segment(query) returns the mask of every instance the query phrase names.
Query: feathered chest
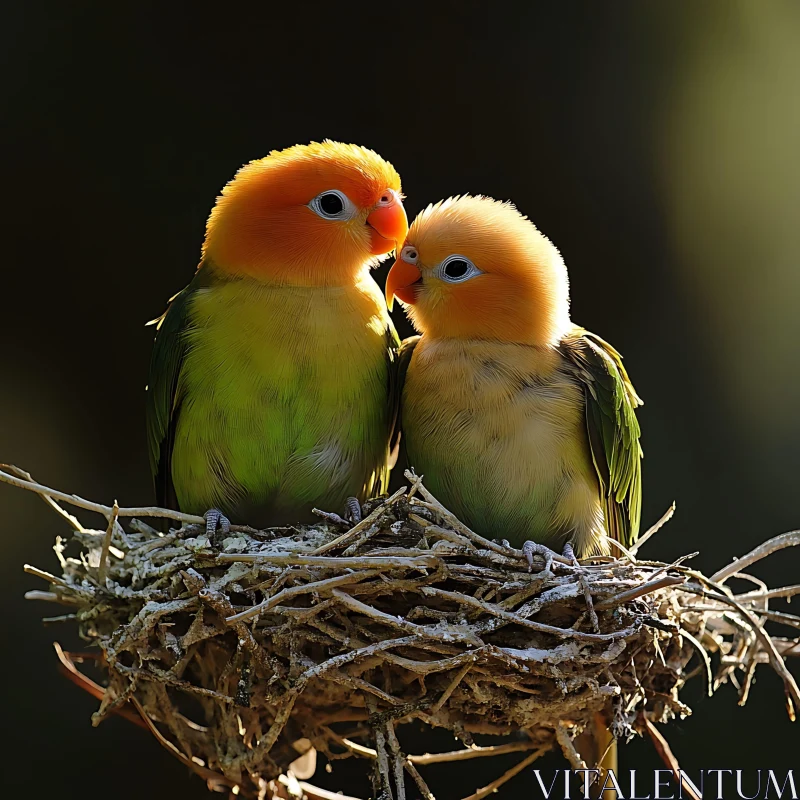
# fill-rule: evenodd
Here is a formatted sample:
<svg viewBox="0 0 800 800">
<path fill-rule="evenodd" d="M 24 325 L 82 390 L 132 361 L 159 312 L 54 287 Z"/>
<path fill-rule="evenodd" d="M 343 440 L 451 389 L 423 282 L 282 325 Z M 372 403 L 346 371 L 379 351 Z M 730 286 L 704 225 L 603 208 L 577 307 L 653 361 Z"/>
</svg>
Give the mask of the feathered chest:
<svg viewBox="0 0 800 800">
<path fill-rule="evenodd" d="M 576 443 L 585 441 L 583 391 L 566 367 L 559 351 L 501 342 L 444 340 L 426 343 L 424 337 L 417 346 L 406 378 L 403 416 L 411 450 L 424 450 L 427 455 L 435 447 L 473 459 L 479 456 L 494 461 L 504 470 L 514 467 L 538 472 L 555 469 L 574 453 Z"/>
<path fill-rule="evenodd" d="M 230 282 L 198 290 L 189 309 L 189 324 L 185 332 L 187 349 L 175 396 L 178 408 L 171 474 L 181 507 L 200 509 L 218 505 L 250 520 L 298 520 L 314 506 L 334 507 L 350 495 L 365 496 L 385 471 L 388 436 L 388 317 L 378 289 L 374 286 L 316 289 L 263 286 L 244 281 Z"/>
<path fill-rule="evenodd" d="M 246 281 L 232 282 L 197 291 L 190 311 L 191 323 L 187 331 L 188 351 L 181 382 L 186 386 L 197 380 L 202 382 L 205 393 L 213 392 L 222 403 L 229 401 L 235 407 L 242 394 L 259 395 L 265 403 L 286 400 L 301 388 L 322 399 L 334 396 L 345 399 L 364 390 L 364 386 L 385 381 L 388 317 L 374 282 L 367 277 L 363 286 L 318 288 L 264 286 Z"/>
</svg>

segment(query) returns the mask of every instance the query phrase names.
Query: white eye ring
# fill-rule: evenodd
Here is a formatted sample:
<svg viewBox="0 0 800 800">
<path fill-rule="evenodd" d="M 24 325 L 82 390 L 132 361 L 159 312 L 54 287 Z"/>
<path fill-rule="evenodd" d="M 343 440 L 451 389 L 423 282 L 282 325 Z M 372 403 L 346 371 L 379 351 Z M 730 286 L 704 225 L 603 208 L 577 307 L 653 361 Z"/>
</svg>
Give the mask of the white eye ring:
<svg viewBox="0 0 800 800">
<path fill-rule="evenodd" d="M 459 283 L 464 282 L 483 273 L 469 259 L 464 256 L 457 254 L 452 254 L 445 259 L 434 269 L 434 274 L 440 279 L 449 283 Z"/>
<path fill-rule="evenodd" d="M 310 201 L 308 206 L 312 211 L 322 218 L 328 220 L 349 220 L 356 216 L 357 210 L 355 206 L 343 192 L 333 189 L 322 192 Z"/>
<path fill-rule="evenodd" d="M 399 197 L 397 192 L 391 189 L 386 189 L 382 194 L 377 204 L 378 207 L 384 207 L 392 205 L 398 201 Z"/>
<path fill-rule="evenodd" d="M 418 249 L 412 245 L 407 245 L 402 249 L 400 257 L 404 261 L 415 266 L 419 260 L 419 256 Z"/>
</svg>

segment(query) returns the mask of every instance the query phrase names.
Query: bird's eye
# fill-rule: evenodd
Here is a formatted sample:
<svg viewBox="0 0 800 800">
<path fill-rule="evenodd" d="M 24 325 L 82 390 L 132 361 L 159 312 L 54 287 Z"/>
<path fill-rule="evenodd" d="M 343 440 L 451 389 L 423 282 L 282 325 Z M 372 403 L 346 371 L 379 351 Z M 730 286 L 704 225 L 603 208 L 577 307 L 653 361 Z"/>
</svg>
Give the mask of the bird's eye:
<svg viewBox="0 0 800 800">
<path fill-rule="evenodd" d="M 328 193 L 321 196 L 319 202 L 320 208 L 326 215 L 334 216 L 342 212 L 344 208 L 344 204 L 341 198 L 336 194 L 332 193 Z"/>
<path fill-rule="evenodd" d="M 454 259 L 447 263 L 443 268 L 444 275 L 452 280 L 459 280 L 464 278 L 469 271 L 469 265 L 464 259 Z"/>
<path fill-rule="evenodd" d="M 401 254 L 401 259 L 406 262 L 410 264 L 416 265 L 419 259 L 419 255 L 416 247 L 412 246 L 407 246 L 402 249 Z"/>
<path fill-rule="evenodd" d="M 482 273 L 470 260 L 463 256 L 457 255 L 452 255 L 442 262 L 437 271 L 441 279 L 453 283 L 463 282 Z"/>
<path fill-rule="evenodd" d="M 355 214 L 356 210 L 354 206 L 347 196 L 338 190 L 328 190 L 321 193 L 310 202 L 309 207 L 319 216 L 325 219 L 334 220 L 344 220 L 352 218 Z"/>
</svg>

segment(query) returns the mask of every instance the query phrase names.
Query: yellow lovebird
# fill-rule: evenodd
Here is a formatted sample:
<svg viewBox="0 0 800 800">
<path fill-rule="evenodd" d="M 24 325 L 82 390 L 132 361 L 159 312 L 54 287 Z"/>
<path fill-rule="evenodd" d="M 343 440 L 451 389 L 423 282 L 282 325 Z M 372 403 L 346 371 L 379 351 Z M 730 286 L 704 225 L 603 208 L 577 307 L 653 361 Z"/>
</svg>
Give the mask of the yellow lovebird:
<svg viewBox="0 0 800 800">
<path fill-rule="evenodd" d="M 402 427 L 409 464 L 422 474 L 429 489 L 471 528 L 523 547 L 531 559 L 531 541 L 554 548 L 571 543 L 578 557 L 609 552 L 608 536 L 629 546 L 638 536 L 641 504 L 641 453 L 635 408 L 641 404 L 629 380 L 619 354 L 605 341 L 570 322 L 567 270 L 557 248 L 509 203 L 469 196 L 450 199 L 429 207 L 417 217 L 387 278 L 386 293 L 390 309 L 395 296 L 407 305 L 408 316 L 422 337 L 404 342 L 401 360 L 407 368 L 402 396 Z"/>
<path fill-rule="evenodd" d="M 255 525 L 275 525 L 308 520 L 312 508 L 340 509 L 351 495 L 361 500 L 384 490 L 387 481 L 393 418 L 390 383 L 398 342 L 383 296 L 369 273 L 381 256 L 396 248 L 408 230 L 399 177 L 392 165 L 367 148 L 327 141 L 292 147 L 245 165 L 222 191 L 209 217 L 200 265 L 191 283 L 172 299 L 158 326 L 147 391 L 147 420 L 150 460 L 159 502 L 189 513 L 206 514 L 212 528 L 229 517 Z"/>
</svg>

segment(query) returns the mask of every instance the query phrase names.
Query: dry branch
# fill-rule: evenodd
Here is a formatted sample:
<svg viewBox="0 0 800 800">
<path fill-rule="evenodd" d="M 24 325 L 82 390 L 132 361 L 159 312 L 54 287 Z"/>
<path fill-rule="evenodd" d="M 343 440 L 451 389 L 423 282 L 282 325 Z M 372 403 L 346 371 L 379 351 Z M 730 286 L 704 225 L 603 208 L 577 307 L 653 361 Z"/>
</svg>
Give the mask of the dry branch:
<svg viewBox="0 0 800 800">
<path fill-rule="evenodd" d="M 796 625 L 800 619 L 768 608 L 772 599 L 798 594 L 797 585 L 774 590 L 742 571 L 778 549 L 800 544 L 798 532 L 775 538 L 708 578 L 682 564 L 637 560 L 635 547 L 619 556 L 581 560 L 536 547 L 532 569 L 523 553 L 472 531 L 436 500 L 413 473 L 407 473 L 411 488 L 368 503 L 365 518 L 345 531 L 340 517 L 322 513 L 319 524 L 261 531 L 235 525 L 225 537 L 207 537 L 203 518 L 162 509 L 106 506 L 48 488 L 17 467 L 2 466 L 0 480 L 41 495 L 73 530 L 72 553 L 60 554 L 63 575 L 25 568 L 50 586 L 28 597 L 66 605 L 82 636 L 99 647 L 102 686 L 82 677 L 66 653 L 63 659 L 71 678 L 103 698 L 95 724 L 111 713 L 138 713 L 160 743 L 214 786 L 234 790 L 243 797 L 322 798 L 332 795 L 295 779 L 290 766 L 311 746 L 331 759 L 357 757 L 376 770 L 378 791 L 397 800 L 416 790 L 427 800 L 434 799 L 423 772 L 438 763 L 521 751 L 521 761 L 465 800 L 487 797 L 549 749 L 560 748 L 574 767 L 582 764 L 572 742 L 601 710 L 612 719 L 615 737 L 625 739 L 690 713 L 679 693 L 690 675 L 704 671 L 710 688 L 740 676 L 740 702 L 746 701 L 757 666 L 768 663 L 783 679 L 790 713 L 800 702 L 800 691 L 784 660 L 800 653 L 800 640 L 770 636 L 766 624 Z M 464 750 L 406 756 L 402 727 L 413 720 L 448 729 L 464 744 Z M 87 529 L 58 502 L 104 515 L 106 530 Z M 121 520 L 135 515 L 169 519 L 182 526 L 162 535 L 137 519 L 123 527 Z M 723 583 L 733 575 L 749 579 L 757 589 L 735 596 Z M 497 735 L 497 744 L 477 748 L 471 738 L 475 733 Z M 191 717 L 183 700 L 189 694 L 202 714 Z M 654 741 L 671 765 L 669 749 L 656 735 Z"/>
</svg>

